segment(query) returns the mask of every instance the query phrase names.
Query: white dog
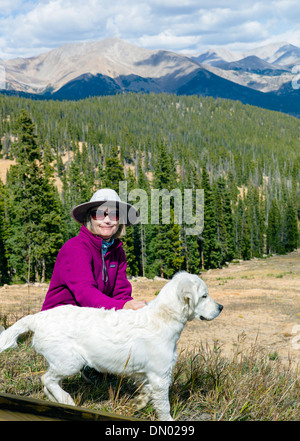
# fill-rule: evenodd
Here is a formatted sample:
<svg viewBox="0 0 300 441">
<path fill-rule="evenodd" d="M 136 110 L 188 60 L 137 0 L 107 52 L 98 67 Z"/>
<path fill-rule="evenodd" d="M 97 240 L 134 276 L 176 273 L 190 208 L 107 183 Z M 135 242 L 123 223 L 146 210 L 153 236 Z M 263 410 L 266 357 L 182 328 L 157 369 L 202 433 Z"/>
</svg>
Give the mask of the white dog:
<svg viewBox="0 0 300 441">
<path fill-rule="evenodd" d="M 134 378 L 141 387 L 141 393 L 134 401 L 139 410 L 151 399 L 160 420 L 171 420 L 169 399 L 168 395 L 172 371 L 177 358 L 176 344 L 187 321 L 194 319 L 211 320 L 218 316 L 223 307 L 210 298 L 206 285 L 198 276 L 180 272 L 164 286 L 157 297 L 146 306 L 138 310 L 110 310 L 71 306 L 72 305 L 61 306 L 24 317 L 2 333 L 0 337 L 0 352 L 17 345 L 18 335 L 30 330 L 34 333 L 32 344 L 36 351 L 45 357 L 49 365 L 49 369 L 42 378 L 45 394 L 53 401 L 71 405 L 75 404 L 71 396 L 60 387 L 60 381 L 65 377 L 75 374 L 87 365 L 101 372 L 107 372 L 117 375 L 123 374 Z"/>
</svg>

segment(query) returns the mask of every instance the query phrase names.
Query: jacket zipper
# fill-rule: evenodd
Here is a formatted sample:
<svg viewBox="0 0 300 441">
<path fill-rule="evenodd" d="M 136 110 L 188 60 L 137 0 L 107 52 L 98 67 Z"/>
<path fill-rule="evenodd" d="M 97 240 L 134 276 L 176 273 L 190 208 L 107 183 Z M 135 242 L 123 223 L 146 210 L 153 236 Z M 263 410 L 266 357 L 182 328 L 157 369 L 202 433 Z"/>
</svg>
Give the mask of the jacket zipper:
<svg viewBox="0 0 300 441">
<path fill-rule="evenodd" d="M 105 285 L 108 280 L 108 275 L 105 259 L 105 257 L 101 249 L 102 260 L 103 264 L 102 273 L 102 280 L 104 281 Z"/>
<path fill-rule="evenodd" d="M 102 272 L 102 279 L 104 283 L 108 282 L 109 278 L 108 277 L 108 273 L 105 260 L 105 256 L 102 251 L 102 249 L 101 248 L 101 253 L 103 265 Z M 112 251 L 108 249 L 106 255 Z M 116 248 L 117 248 L 121 245 L 119 243 Z"/>
</svg>

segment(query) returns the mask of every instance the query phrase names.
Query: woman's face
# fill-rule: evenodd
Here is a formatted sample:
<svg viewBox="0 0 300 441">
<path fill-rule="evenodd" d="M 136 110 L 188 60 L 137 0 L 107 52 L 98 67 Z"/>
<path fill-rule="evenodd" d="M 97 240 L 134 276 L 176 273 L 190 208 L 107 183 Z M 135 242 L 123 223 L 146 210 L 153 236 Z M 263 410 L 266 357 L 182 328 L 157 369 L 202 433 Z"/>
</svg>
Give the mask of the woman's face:
<svg viewBox="0 0 300 441">
<path fill-rule="evenodd" d="M 114 208 L 109 207 L 102 205 L 91 212 L 91 220 L 93 231 L 95 234 L 99 236 L 107 242 L 118 230 L 119 226 L 119 222 L 118 211 Z M 109 216 L 111 212 L 111 217 Z"/>
</svg>

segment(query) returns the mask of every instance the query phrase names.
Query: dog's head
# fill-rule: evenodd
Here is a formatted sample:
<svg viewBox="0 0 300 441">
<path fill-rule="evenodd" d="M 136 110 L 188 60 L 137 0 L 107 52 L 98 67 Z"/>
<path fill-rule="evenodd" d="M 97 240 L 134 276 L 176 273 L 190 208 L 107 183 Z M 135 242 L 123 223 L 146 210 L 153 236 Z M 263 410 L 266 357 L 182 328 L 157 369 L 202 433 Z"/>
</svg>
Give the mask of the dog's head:
<svg viewBox="0 0 300 441">
<path fill-rule="evenodd" d="M 209 295 L 207 287 L 204 281 L 201 280 L 198 276 L 186 273 L 182 273 L 178 275 L 179 280 L 177 290 L 178 295 L 183 303 L 187 319 L 189 322 L 195 318 L 199 320 L 212 320 L 218 316 L 224 307 L 212 299 Z"/>
</svg>

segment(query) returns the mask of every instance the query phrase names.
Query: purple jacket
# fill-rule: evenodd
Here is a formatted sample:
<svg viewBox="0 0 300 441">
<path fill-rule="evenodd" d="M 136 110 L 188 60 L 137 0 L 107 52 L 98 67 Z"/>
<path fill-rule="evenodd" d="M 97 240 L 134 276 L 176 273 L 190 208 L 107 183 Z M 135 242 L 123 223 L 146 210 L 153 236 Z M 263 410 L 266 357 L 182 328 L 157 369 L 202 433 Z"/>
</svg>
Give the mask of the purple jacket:
<svg viewBox="0 0 300 441">
<path fill-rule="evenodd" d="M 46 310 L 61 305 L 69 304 L 78 306 L 111 309 L 122 309 L 124 304 L 128 301 L 132 299 L 131 295 L 132 289 L 131 285 L 127 278 L 126 271 L 127 264 L 125 253 L 120 240 L 116 239 L 106 253 L 104 260 L 107 271 L 104 271 L 102 256 L 102 238 L 95 236 L 84 226 L 82 226 L 79 235 L 67 241 L 63 246 L 58 254 L 49 288 L 41 310 Z"/>
</svg>

